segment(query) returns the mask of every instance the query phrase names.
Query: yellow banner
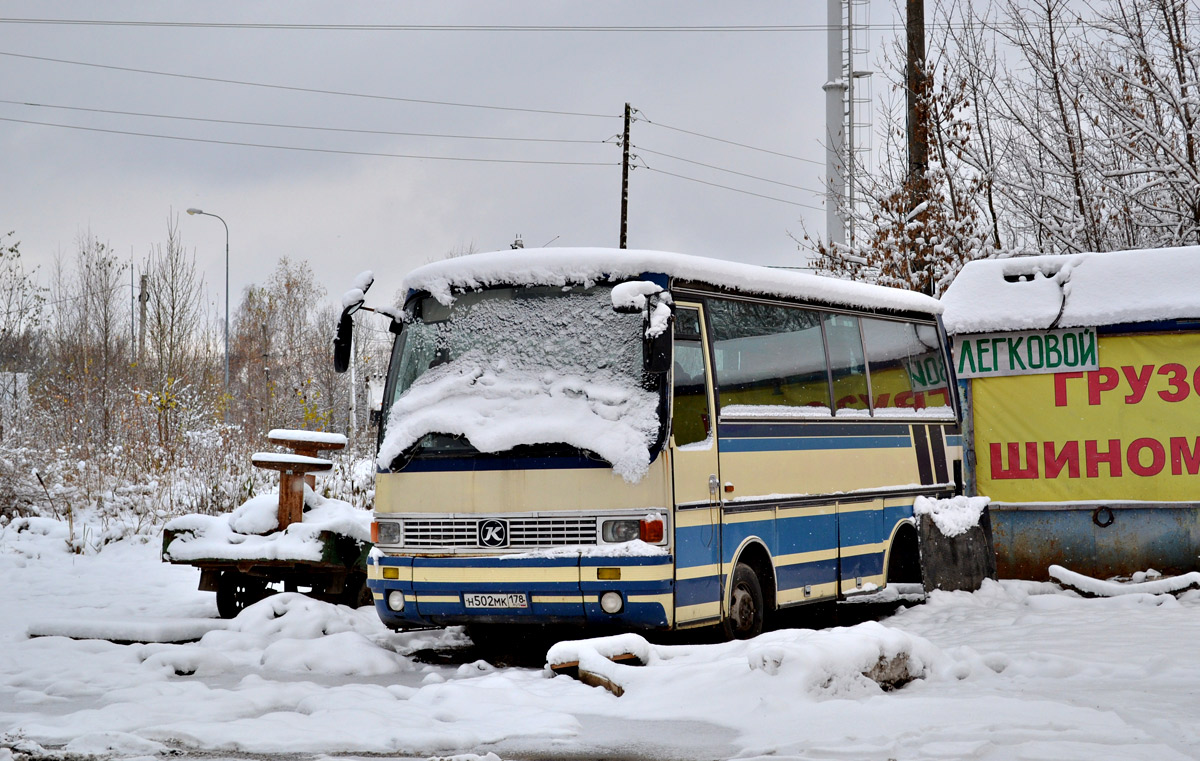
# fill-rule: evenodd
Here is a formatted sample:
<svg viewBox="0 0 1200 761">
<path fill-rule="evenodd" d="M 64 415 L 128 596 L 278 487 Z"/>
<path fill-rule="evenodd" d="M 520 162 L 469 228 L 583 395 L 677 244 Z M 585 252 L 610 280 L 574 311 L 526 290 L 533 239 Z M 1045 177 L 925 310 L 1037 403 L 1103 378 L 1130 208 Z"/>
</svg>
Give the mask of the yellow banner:
<svg viewBox="0 0 1200 761">
<path fill-rule="evenodd" d="M 1099 337 L 1098 370 L 1055 374 L 980 378 L 972 380 L 972 403 L 978 492 L 1000 502 L 1137 501 L 1200 501 L 1200 333 Z"/>
</svg>

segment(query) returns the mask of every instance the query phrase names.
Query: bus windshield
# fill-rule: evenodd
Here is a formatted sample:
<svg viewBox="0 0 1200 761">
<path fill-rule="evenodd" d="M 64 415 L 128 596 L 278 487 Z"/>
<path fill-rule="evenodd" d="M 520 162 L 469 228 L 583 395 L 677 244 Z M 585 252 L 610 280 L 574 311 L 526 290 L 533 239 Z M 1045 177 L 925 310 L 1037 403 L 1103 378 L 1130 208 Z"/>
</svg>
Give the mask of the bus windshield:
<svg viewBox="0 0 1200 761">
<path fill-rule="evenodd" d="M 613 311 L 610 286 L 579 287 L 506 287 L 458 294 L 449 306 L 427 296 L 413 305 L 414 318 L 396 341 L 391 363 L 385 433 L 377 462 L 387 469 L 399 455 L 428 456 L 507 452 L 519 447 L 564 446 L 600 456 L 627 480 L 639 480 L 652 460 L 650 449 L 660 438 L 660 383 L 643 372 L 642 316 Z"/>
</svg>

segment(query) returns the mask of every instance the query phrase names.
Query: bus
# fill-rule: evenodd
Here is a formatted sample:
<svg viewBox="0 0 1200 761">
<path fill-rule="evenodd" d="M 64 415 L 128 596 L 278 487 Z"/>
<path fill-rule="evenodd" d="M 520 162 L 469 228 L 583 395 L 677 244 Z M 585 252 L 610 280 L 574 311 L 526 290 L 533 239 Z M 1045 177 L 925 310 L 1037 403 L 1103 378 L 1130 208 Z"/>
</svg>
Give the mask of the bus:
<svg viewBox="0 0 1200 761">
<path fill-rule="evenodd" d="M 662 252 L 602 249 L 519 249 L 455 258 L 423 266 L 406 276 L 406 302 L 390 312 L 394 339 L 382 406 L 368 584 L 379 616 L 391 628 L 465 624 L 471 631 L 511 631 L 522 625 L 565 624 L 596 629 L 661 630 L 715 627 L 727 638 L 753 638 L 780 610 L 878 592 L 890 584 L 921 582 L 915 498 L 944 498 L 961 491 L 962 453 L 957 393 L 938 301 L 920 294 L 793 271 Z M 349 301 L 338 332 L 343 368 L 359 293 Z"/>
</svg>

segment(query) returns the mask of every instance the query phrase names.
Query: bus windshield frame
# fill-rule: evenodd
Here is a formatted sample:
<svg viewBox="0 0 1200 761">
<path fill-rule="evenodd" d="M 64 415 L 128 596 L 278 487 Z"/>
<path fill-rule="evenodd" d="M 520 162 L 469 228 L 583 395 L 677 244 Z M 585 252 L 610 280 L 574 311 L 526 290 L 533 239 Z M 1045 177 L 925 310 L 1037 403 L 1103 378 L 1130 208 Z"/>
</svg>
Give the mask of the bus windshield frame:
<svg viewBox="0 0 1200 761">
<path fill-rule="evenodd" d="M 547 417 L 563 411 L 572 398 L 581 401 L 599 417 L 620 423 L 624 415 L 632 419 L 651 463 L 665 444 L 668 397 L 665 375 L 646 373 L 643 367 L 643 317 L 614 311 L 611 301 L 611 283 L 583 286 L 502 286 L 456 293 L 449 305 L 424 292 L 411 295 L 406 305 L 407 321 L 394 342 L 385 389 L 379 440 L 381 466 L 397 471 L 416 458 L 564 457 L 598 459 L 613 464 L 599 446 L 586 446 L 588 414 L 577 404 L 584 435 L 555 437 L 552 429 L 527 434 L 516 432 L 530 421 L 502 420 L 518 408 L 527 414 L 543 403 Z M 477 427 L 472 434 L 464 407 L 488 406 L 492 409 L 475 411 L 495 416 L 486 435 Z M 416 419 L 441 412 L 445 427 L 429 423 L 416 435 L 398 430 Z M 423 395 L 431 407 L 416 404 L 416 395 Z M 515 438 L 506 443 L 506 425 Z M 412 410 L 402 407 L 412 400 Z"/>
</svg>

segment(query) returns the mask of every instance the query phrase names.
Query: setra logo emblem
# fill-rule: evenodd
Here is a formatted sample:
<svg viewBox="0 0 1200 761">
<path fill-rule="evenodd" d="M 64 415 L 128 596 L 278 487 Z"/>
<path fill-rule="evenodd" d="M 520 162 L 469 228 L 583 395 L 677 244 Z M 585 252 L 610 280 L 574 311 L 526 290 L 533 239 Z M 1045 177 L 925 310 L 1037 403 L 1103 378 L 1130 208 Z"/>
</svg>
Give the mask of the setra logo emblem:
<svg viewBox="0 0 1200 761">
<path fill-rule="evenodd" d="M 496 519 L 488 519 L 479 522 L 478 526 L 479 544 L 484 547 L 495 548 L 500 548 L 508 546 L 508 522 Z"/>
</svg>

